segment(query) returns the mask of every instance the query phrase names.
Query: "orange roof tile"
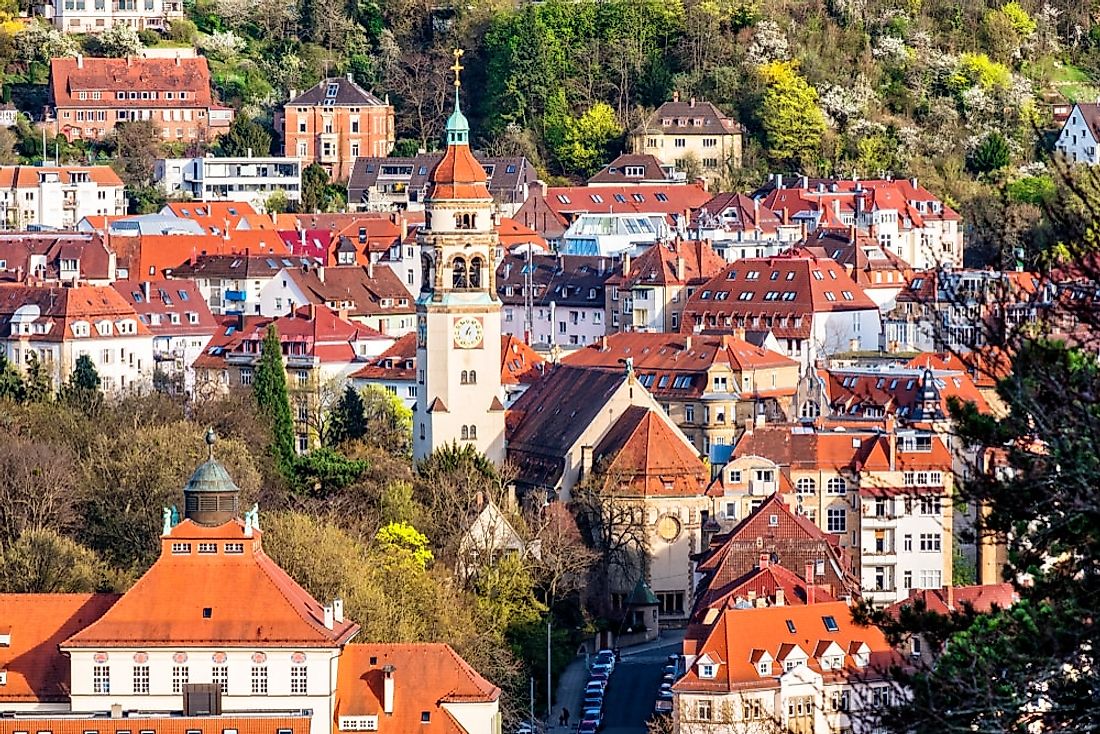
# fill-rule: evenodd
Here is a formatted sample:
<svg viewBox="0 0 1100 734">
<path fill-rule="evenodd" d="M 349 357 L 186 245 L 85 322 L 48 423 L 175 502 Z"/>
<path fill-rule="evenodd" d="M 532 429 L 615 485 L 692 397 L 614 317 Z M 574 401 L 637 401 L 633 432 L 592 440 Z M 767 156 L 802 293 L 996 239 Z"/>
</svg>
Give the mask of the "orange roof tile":
<svg viewBox="0 0 1100 734">
<path fill-rule="evenodd" d="M 459 143 L 451 143 L 447 148 L 443 156 L 432 170 L 429 176 L 428 200 L 442 200 L 451 199 L 464 200 L 491 201 L 492 197 L 487 188 L 488 177 L 483 167 L 472 154 L 468 145 Z"/>
<path fill-rule="evenodd" d="M 909 597 L 886 608 L 887 613 L 896 616 L 902 608 L 922 602 L 928 611 L 946 615 L 954 611 L 960 611 L 966 606 L 971 606 L 976 612 L 983 613 L 991 611 L 995 606 L 1004 610 L 1019 600 L 1018 595 L 1011 583 L 975 585 L 930 589 L 910 589 Z"/>
<path fill-rule="evenodd" d="M 15 734 L 19 732 L 48 731 L 52 734 L 86 734 L 90 732 L 119 732 L 124 725 L 126 731 L 154 732 L 158 734 L 223 734 L 227 731 L 234 731 L 240 734 L 278 734 L 283 731 L 292 734 L 309 734 L 312 717 L 307 711 L 296 712 L 234 714 L 213 717 L 157 716 L 128 715 L 123 719 L 111 719 L 108 714 L 97 716 L 52 715 L 48 712 L 42 712 L 39 717 L 21 716 L 16 719 L 0 718 L 0 734 Z"/>
<path fill-rule="evenodd" d="M 273 647 L 334 648 L 346 643 L 359 630 L 359 625 L 347 619 L 330 630 L 324 626 L 323 607 L 262 551 L 259 530 L 249 539 L 239 519 L 215 528 L 206 528 L 185 519 L 164 538 L 161 557 L 107 613 L 63 642 L 63 647 L 150 646 L 156 645 L 247 647 L 259 645 Z M 197 540 L 242 542 L 242 554 L 226 554 L 223 542 L 217 542 L 217 554 L 199 554 L 194 543 L 186 554 L 172 553 L 172 543 Z"/>
<path fill-rule="evenodd" d="M 623 496 L 633 492 L 640 496 L 699 496 L 704 494 L 710 482 L 710 477 L 695 448 L 674 431 L 665 420 L 650 409 L 639 406 L 630 406 L 615 422 L 594 449 L 594 460 L 610 459 L 606 469 L 608 483 L 617 483 L 615 491 Z"/>
<path fill-rule="evenodd" d="M 0 188 L 6 189 L 35 188 L 39 186 L 41 174 L 46 173 L 57 173 L 63 183 L 71 183 L 74 173 L 87 174 L 91 181 L 101 186 L 109 186 L 122 187 L 123 183 L 116 172 L 108 166 L 101 165 L 93 166 L 64 166 L 60 167 L 42 166 L 0 166 Z"/>
<path fill-rule="evenodd" d="M 512 335 L 502 334 L 501 339 L 501 384 L 507 385 L 535 382 L 542 378 L 545 362 L 543 358 L 529 346 L 520 339 Z"/>
<path fill-rule="evenodd" d="M 70 678 L 69 659 L 58 650 L 58 645 L 70 636 L 100 618 L 119 598 L 118 594 L 53 594 L 0 594 L 0 619 L 10 626 L 11 645 L 0 646 L 0 668 L 7 671 L 7 683 L 0 687 L 0 703 L 29 702 L 51 703 L 68 701 Z"/>
<path fill-rule="evenodd" d="M 103 58 L 84 57 L 51 59 L 50 91 L 58 107 L 107 108 L 164 107 L 165 99 L 117 99 L 116 92 L 144 91 L 155 92 L 162 96 L 166 89 L 178 93 L 172 103 L 175 107 L 208 107 L 212 105 L 210 69 L 204 56 L 168 59 L 135 57 Z M 77 97 L 81 91 L 102 92 L 98 99 L 89 94 L 83 99 Z M 186 92 L 187 99 L 180 98 L 181 92 Z"/>
<path fill-rule="evenodd" d="M 345 647 L 340 658 L 334 713 L 334 732 L 341 717 L 379 715 L 378 731 L 384 734 L 406 734 L 413 731 L 428 734 L 468 734 L 442 706 L 449 703 L 490 703 L 499 700 L 500 689 L 482 677 L 447 644 L 437 643 L 412 644 L 353 644 Z M 383 714 L 385 666 L 393 666 L 394 693 L 392 714 Z M 427 712 L 428 721 L 422 717 Z"/>
</svg>

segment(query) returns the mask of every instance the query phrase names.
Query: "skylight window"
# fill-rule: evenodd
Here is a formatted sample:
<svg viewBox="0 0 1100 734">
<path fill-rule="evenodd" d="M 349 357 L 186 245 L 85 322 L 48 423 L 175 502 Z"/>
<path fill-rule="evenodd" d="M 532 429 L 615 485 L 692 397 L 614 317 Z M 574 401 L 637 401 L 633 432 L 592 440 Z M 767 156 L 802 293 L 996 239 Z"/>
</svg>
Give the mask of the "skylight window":
<svg viewBox="0 0 1100 734">
<path fill-rule="evenodd" d="M 827 631 L 831 632 L 835 632 L 839 631 L 839 627 L 834 617 L 830 615 L 822 616 L 823 623 Z"/>
<path fill-rule="evenodd" d="M 563 194 L 559 194 L 557 197 L 560 203 L 567 204 L 571 203 L 570 199 L 567 195 Z"/>
<path fill-rule="evenodd" d="M 338 92 L 339 85 L 335 83 L 331 83 L 327 85 L 326 93 L 326 97 L 335 97 Z"/>
<path fill-rule="evenodd" d="M 655 194 L 656 201 L 664 202 L 668 201 L 667 195 L 661 192 Z"/>
<path fill-rule="evenodd" d="M 625 195 L 621 194 L 615 194 L 614 197 L 617 203 L 625 203 L 626 201 Z"/>
<path fill-rule="evenodd" d="M 786 275 L 786 280 L 789 281 L 793 280 L 795 276 L 795 272 L 793 271 L 789 271 Z"/>
<path fill-rule="evenodd" d="M 632 196 L 633 200 L 640 203 L 645 201 L 644 195 L 636 193 L 635 192 Z"/>
<path fill-rule="evenodd" d="M 786 621 L 786 625 L 788 632 L 792 634 L 796 633 L 796 628 L 793 620 L 788 619 L 784 621 Z"/>
<path fill-rule="evenodd" d="M 749 271 L 746 275 L 746 280 L 757 280 L 760 274 L 759 271 Z"/>
<path fill-rule="evenodd" d="M 834 293 L 830 291 L 825 291 L 824 295 L 827 301 L 833 302 L 837 300 Z"/>
<path fill-rule="evenodd" d="M 815 270 L 814 272 L 813 270 L 813 278 L 820 281 L 823 280 L 823 275 L 820 270 Z"/>
</svg>

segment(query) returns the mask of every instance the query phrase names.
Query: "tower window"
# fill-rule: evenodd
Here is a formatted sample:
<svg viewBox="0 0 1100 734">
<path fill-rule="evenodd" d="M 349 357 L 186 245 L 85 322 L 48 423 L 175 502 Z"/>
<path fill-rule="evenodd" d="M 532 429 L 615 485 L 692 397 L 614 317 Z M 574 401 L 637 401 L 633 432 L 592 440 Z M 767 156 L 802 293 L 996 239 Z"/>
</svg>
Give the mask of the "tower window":
<svg viewBox="0 0 1100 734">
<path fill-rule="evenodd" d="M 457 229 L 464 230 L 474 229 L 476 224 L 476 214 L 467 212 L 462 212 L 455 215 Z"/>
<path fill-rule="evenodd" d="M 476 384 L 477 381 L 476 370 L 463 370 L 460 375 L 460 380 L 461 384 Z"/>
<path fill-rule="evenodd" d="M 481 275 L 483 264 L 482 258 L 475 257 L 470 261 L 469 282 L 469 286 L 472 288 L 481 288 Z"/>
<path fill-rule="evenodd" d="M 460 430 L 461 440 L 477 440 L 477 432 L 476 425 L 463 425 Z"/>
<path fill-rule="evenodd" d="M 453 280 L 453 288 L 464 288 L 468 287 L 468 282 L 466 265 L 466 261 L 462 258 L 455 258 L 452 264 Z"/>
</svg>

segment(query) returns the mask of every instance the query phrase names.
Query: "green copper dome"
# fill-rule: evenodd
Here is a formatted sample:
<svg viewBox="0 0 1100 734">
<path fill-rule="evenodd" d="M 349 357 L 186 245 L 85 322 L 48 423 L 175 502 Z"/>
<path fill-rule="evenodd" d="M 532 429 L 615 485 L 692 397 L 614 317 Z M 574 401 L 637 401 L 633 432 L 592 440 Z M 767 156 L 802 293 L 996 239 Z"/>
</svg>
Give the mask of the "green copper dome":
<svg viewBox="0 0 1100 734">
<path fill-rule="evenodd" d="M 239 504 L 239 489 L 223 466 L 214 458 L 213 449 L 216 437 L 212 428 L 206 434 L 206 442 L 208 446 L 208 459 L 197 468 L 184 488 L 185 502 L 185 517 L 201 525 L 216 526 L 232 520 L 238 516 Z"/>
<path fill-rule="evenodd" d="M 469 122 L 461 110 L 458 89 L 456 86 L 455 95 L 455 107 L 453 112 L 448 119 L 446 127 L 447 145 L 469 145 Z"/>
</svg>

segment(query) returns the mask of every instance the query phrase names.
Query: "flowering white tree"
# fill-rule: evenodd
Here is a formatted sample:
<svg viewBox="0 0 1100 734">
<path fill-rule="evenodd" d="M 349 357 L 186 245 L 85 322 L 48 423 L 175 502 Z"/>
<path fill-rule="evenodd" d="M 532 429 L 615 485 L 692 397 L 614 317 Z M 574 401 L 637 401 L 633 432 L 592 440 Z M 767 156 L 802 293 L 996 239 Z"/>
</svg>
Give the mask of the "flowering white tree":
<svg viewBox="0 0 1100 734">
<path fill-rule="evenodd" d="M 746 53 L 748 63 L 759 66 L 775 61 L 787 60 L 791 57 L 788 40 L 778 24 L 769 20 L 763 20 L 756 24 L 752 41 Z"/>
<path fill-rule="evenodd" d="M 232 31 L 215 31 L 214 33 L 202 39 L 199 43 L 205 51 L 222 59 L 230 58 L 244 47 L 244 41 Z"/>
<path fill-rule="evenodd" d="M 139 54 L 143 48 L 143 44 L 136 31 L 132 26 L 124 23 L 116 23 L 98 37 L 101 52 L 105 57 L 117 58 Z"/>
</svg>

